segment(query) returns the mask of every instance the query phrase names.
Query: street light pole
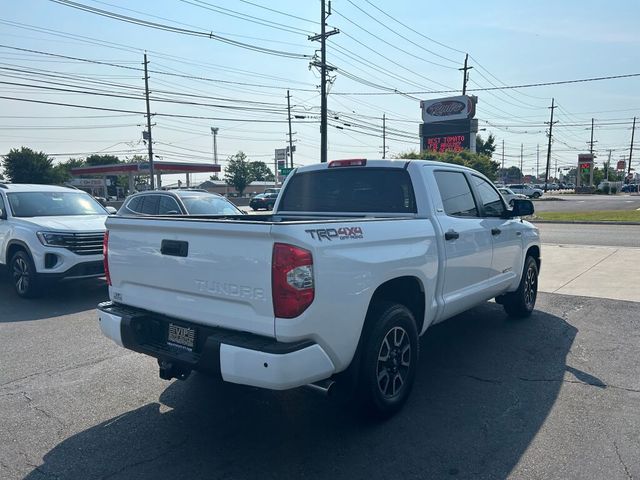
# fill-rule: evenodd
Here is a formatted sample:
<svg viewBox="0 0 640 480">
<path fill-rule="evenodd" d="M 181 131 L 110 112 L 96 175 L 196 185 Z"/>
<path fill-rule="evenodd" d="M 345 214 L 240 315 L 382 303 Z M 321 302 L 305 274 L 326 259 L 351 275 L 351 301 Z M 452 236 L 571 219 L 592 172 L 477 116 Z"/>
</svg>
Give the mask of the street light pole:
<svg viewBox="0 0 640 480">
<path fill-rule="evenodd" d="M 216 165 L 218 164 L 217 149 L 217 135 L 219 128 L 215 127 L 211 127 L 211 131 L 213 135 L 213 156 L 214 164 Z"/>
</svg>

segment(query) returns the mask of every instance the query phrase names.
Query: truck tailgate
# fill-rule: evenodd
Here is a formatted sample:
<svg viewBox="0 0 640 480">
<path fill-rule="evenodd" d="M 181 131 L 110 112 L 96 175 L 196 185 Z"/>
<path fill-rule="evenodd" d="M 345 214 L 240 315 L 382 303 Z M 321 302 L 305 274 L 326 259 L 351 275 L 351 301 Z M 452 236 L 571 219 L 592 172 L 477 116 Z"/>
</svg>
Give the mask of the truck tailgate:
<svg viewBox="0 0 640 480">
<path fill-rule="evenodd" d="M 271 223 L 178 219 L 110 217 L 106 223 L 109 234 L 108 260 L 111 278 L 110 297 L 117 302 L 185 320 L 212 326 L 219 326 L 274 337 L 274 319 L 271 294 L 271 265 L 273 244 L 270 233 Z"/>
</svg>

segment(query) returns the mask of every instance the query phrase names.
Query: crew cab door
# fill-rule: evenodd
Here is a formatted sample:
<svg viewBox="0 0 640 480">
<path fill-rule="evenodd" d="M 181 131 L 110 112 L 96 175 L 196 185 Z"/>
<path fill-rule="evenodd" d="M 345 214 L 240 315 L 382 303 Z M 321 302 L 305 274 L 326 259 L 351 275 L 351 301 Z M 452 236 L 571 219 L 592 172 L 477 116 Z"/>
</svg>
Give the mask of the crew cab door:
<svg viewBox="0 0 640 480">
<path fill-rule="evenodd" d="M 433 172 L 439 192 L 439 198 L 434 198 L 437 222 L 441 225 L 445 257 L 443 272 L 442 295 L 444 307 L 442 318 L 447 318 L 463 311 L 485 298 L 485 285 L 488 279 L 492 264 L 492 240 L 490 230 L 485 226 L 468 180 L 464 172 L 442 169 Z"/>
<path fill-rule="evenodd" d="M 485 179 L 477 175 L 470 175 L 472 187 L 476 196 L 483 227 L 491 233 L 493 252 L 490 273 L 490 281 L 488 287 L 493 289 L 498 293 L 511 283 L 519 276 L 522 263 L 522 226 L 519 220 L 512 218 L 505 218 L 507 208 L 502 198 L 494 186 Z"/>
</svg>

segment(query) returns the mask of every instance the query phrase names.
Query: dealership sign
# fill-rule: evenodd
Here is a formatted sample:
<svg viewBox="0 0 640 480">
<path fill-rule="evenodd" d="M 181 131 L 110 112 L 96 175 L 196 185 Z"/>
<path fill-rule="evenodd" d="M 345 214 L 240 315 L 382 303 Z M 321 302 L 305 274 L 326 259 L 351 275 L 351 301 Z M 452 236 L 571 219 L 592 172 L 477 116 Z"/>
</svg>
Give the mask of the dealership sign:
<svg viewBox="0 0 640 480">
<path fill-rule="evenodd" d="M 468 133 L 463 133 L 448 135 L 426 136 L 422 137 L 422 150 L 426 150 L 440 152 L 452 151 L 457 152 L 470 148 L 470 134 Z"/>
<path fill-rule="evenodd" d="M 473 118 L 475 114 L 475 97 L 464 96 L 460 96 L 420 101 L 423 123 L 445 122 L 443 121 L 467 119 Z"/>
</svg>

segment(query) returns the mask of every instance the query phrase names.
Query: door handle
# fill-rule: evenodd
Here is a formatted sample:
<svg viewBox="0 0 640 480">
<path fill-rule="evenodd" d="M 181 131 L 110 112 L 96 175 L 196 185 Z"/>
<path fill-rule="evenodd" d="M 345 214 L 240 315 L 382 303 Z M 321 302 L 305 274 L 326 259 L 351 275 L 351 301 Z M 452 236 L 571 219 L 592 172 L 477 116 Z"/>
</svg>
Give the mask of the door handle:
<svg viewBox="0 0 640 480">
<path fill-rule="evenodd" d="M 495 236 L 501 234 L 501 230 L 498 228 L 495 228 L 491 229 L 492 236 L 493 235 Z"/>
<path fill-rule="evenodd" d="M 453 230 L 451 230 L 445 233 L 445 240 L 451 240 L 458 239 L 459 237 L 459 233 Z"/>
</svg>

